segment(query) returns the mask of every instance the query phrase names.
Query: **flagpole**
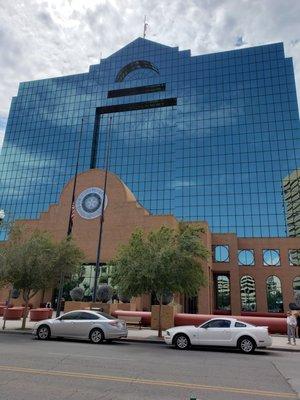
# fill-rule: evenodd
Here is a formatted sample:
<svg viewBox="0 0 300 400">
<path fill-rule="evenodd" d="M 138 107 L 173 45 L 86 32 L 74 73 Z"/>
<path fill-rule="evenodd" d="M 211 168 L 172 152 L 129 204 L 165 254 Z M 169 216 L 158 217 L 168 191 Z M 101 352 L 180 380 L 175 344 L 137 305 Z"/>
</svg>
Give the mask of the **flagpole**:
<svg viewBox="0 0 300 400">
<path fill-rule="evenodd" d="M 100 257 L 101 251 L 102 237 L 104 221 L 105 200 L 106 198 L 107 184 L 108 174 L 109 160 L 111 144 L 111 139 L 110 141 L 111 136 L 112 122 L 112 117 L 110 117 L 108 134 L 106 144 L 105 167 L 105 175 L 103 191 L 103 198 L 101 206 L 100 222 L 99 231 L 98 243 L 96 260 L 95 273 L 93 293 L 93 297 L 92 300 L 94 304 L 96 301 L 97 287 L 97 283 L 99 275 L 100 269 Z"/>
<path fill-rule="evenodd" d="M 81 120 L 81 124 L 79 142 L 78 144 L 77 155 L 75 173 L 74 181 L 73 186 L 72 197 L 70 209 L 68 226 L 67 235 L 67 239 L 70 239 L 72 231 L 73 226 L 73 222 L 75 210 L 75 195 L 77 182 L 77 178 L 79 165 L 80 150 L 81 146 L 83 129 L 83 117 Z M 60 317 L 61 307 L 61 302 L 63 294 L 64 280 L 64 272 L 62 268 L 61 272 L 60 277 L 59 291 L 57 300 L 57 304 L 56 317 Z"/>
</svg>

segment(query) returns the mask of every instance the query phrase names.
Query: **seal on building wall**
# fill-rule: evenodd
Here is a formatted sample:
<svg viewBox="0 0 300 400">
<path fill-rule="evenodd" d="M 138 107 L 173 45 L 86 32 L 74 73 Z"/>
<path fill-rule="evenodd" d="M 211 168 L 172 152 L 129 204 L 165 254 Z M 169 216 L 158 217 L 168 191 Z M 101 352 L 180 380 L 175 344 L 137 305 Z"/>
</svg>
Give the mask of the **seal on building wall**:
<svg viewBox="0 0 300 400">
<path fill-rule="evenodd" d="M 101 215 L 103 199 L 104 199 L 104 193 L 103 189 L 96 187 L 91 187 L 86 189 L 80 193 L 76 200 L 76 210 L 81 217 L 85 219 L 93 219 L 98 217 Z M 108 199 L 105 194 L 105 200 L 104 209 L 107 207 Z"/>
</svg>

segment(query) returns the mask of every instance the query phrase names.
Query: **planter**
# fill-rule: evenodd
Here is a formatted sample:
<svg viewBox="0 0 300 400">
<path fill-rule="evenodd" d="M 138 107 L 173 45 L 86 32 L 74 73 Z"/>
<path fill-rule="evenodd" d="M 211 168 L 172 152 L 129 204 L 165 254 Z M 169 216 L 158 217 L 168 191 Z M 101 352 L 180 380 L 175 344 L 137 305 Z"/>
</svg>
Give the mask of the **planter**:
<svg viewBox="0 0 300 400">
<path fill-rule="evenodd" d="M 231 310 L 214 310 L 214 315 L 231 315 Z"/>
<path fill-rule="evenodd" d="M 71 301 L 66 301 L 64 305 L 64 312 L 67 312 L 77 310 L 83 310 L 89 308 L 92 303 L 90 302 Z"/>
<path fill-rule="evenodd" d="M 162 330 L 165 330 L 174 326 L 174 321 L 175 315 L 178 311 L 178 307 L 175 305 L 162 305 L 161 308 L 161 326 Z M 151 310 L 151 329 L 156 330 L 158 329 L 159 325 L 159 305 L 152 305 Z"/>
<path fill-rule="evenodd" d="M 131 317 L 129 316 L 136 317 L 141 317 L 142 322 L 142 326 L 151 326 L 151 312 L 145 311 L 129 311 L 117 310 L 113 312 L 112 315 L 120 319 L 122 319 L 122 316 L 127 317 Z"/>
<path fill-rule="evenodd" d="M 3 315 L 6 320 L 20 320 L 23 316 L 24 311 L 24 307 L 13 307 L 15 308 L 11 308 L 5 309 Z"/>
<path fill-rule="evenodd" d="M 95 302 L 97 303 L 91 303 L 90 308 L 99 310 L 108 314 L 110 314 L 117 309 L 117 304 L 105 303 L 99 302 Z"/>
<path fill-rule="evenodd" d="M 280 318 L 286 318 L 286 314 L 284 313 L 280 313 L 262 312 L 250 312 L 242 311 L 241 314 L 241 316 L 245 316 L 260 317 Z"/>
<path fill-rule="evenodd" d="M 31 309 L 30 312 L 30 321 L 40 321 L 42 320 L 51 318 L 53 310 L 50 308 L 38 308 L 36 309 Z"/>
<path fill-rule="evenodd" d="M 133 304 L 131 303 L 116 303 L 116 310 L 119 309 L 117 310 L 130 311 L 135 311 L 135 308 Z"/>
<path fill-rule="evenodd" d="M 3 316 L 4 312 L 4 310 L 5 310 L 7 306 L 5 305 L 0 305 L 0 316 Z M 12 308 L 13 307 L 11 303 L 8 308 Z"/>
<path fill-rule="evenodd" d="M 244 322 L 259 326 L 268 326 L 269 333 L 272 334 L 278 333 L 281 334 L 286 334 L 287 327 L 286 322 L 286 318 L 263 317 L 243 316 L 230 316 Z M 216 315 L 192 314 L 187 314 L 179 313 L 175 315 L 174 322 L 174 326 L 191 325 L 199 325 L 203 323 L 212 318 L 216 318 Z"/>
</svg>

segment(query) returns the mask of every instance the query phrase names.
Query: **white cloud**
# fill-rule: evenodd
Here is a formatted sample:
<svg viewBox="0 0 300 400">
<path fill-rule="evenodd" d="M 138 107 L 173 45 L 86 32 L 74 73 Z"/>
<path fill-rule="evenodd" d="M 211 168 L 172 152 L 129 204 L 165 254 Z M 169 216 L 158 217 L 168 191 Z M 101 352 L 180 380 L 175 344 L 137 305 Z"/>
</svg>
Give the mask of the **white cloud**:
<svg viewBox="0 0 300 400">
<path fill-rule="evenodd" d="M 294 65 L 299 94 L 300 92 L 300 2 L 288 0 L 159 0 L 28 0 L 24 2 L 7 1 L 0 3 L 0 68 L 2 78 L 0 82 L 0 117 L 7 118 L 11 97 L 17 95 L 18 82 L 76 73 L 87 72 L 89 65 L 99 62 L 100 55 L 107 57 L 137 37 L 142 35 L 144 15 L 147 15 L 149 26 L 147 33 L 149 39 L 171 46 L 178 46 L 182 49 L 191 49 L 193 55 L 282 41 L 284 42 L 286 55 L 294 57 Z"/>
</svg>

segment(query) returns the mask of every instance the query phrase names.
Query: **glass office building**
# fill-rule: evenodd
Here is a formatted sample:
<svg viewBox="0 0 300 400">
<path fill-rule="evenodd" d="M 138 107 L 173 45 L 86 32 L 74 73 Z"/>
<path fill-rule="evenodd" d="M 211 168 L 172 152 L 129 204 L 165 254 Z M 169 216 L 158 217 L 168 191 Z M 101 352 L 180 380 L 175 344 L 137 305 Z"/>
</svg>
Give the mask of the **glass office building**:
<svg viewBox="0 0 300 400">
<path fill-rule="evenodd" d="M 58 202 L 63 186 L 74 176 L 81 128 L 83 136 L 80 149 L 79 172 L 92 168 L 104 168 L 108 149 L 108 169 L 118 175 L 131 190 L 142 205 L 154 214 L 173 214 L 176 218 L 188 221 L 207 220 L 213 232 L 235 232 L 238 236 L 269 237 L 287 236 L 282 185 L 283 179 L 300 166 L 300 128 L 292 59 L 285 57 L 282 43 L 192 57 L 190 52 L 139 38 L 91 68 L 88 73 L 21 83 L 17 96 L 13 98 L 0 160 L 0 206 L 10 218 L 35 219 L 53 203 Z"/>
</svg>

